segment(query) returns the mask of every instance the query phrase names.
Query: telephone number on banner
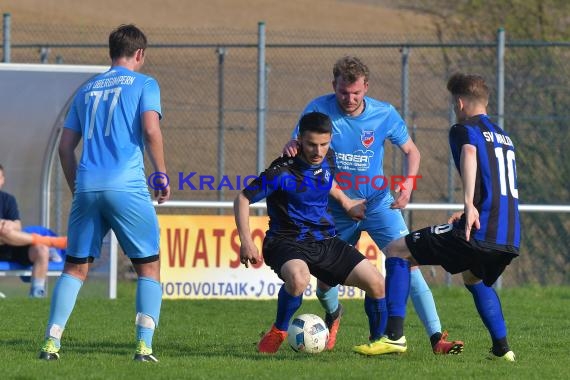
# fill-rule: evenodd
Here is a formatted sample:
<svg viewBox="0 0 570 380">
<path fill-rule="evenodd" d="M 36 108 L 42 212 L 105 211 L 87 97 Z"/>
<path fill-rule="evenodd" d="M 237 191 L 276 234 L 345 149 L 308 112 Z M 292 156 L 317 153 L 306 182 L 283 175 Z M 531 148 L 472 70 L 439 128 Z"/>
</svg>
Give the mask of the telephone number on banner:
<svg viewBox="0 0 570 380">
<path fill-rule="evenodd" d="M 283 283 L 281 282 L 269 282 L 262 280 L 255 282 L 162 282 L 163 295 L 174 297 L 212 297 L 229 298 L 233 297 L 240 298 L 259 298 L 276 297 Z M 339 285 L 339 296 L 343 298 L 363 298 L 365 293 L 361 289 Z M 316 296 L 316 286 L 309 284 L 304 293 L 304 297 L 311 297 Z"/>
</svg>

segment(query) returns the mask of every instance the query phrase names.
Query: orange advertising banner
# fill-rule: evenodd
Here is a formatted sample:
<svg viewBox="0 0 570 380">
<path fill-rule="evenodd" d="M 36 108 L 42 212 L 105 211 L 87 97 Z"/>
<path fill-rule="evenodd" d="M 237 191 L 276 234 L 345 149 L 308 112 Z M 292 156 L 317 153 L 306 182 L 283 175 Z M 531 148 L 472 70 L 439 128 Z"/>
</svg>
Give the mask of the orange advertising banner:
<svg viewBox="0 0 570 380">
<path fill-rule="evenodd" d="M 215 298 L 238 299 L 275 299 L 283 282 L 269 267 L 262 262 L 247 268 L 240 263 L 239 253 L 240 243 L 233 216 L 200 216 L 178 215 L 159 215 L 161 260 L 161 279 L 164 299 L 200 299 Z M 364 233 L 356 247 L 383 272 L 384 256 L 368 235 Z M 261 253 L 261 247 L 268 225 L 268 218 L 263 216 L 250 216 L 250 223 L 253 239 Z M 341 298 L 363 298 L 365 293 L 358 288 L 339 286 L 339 294 Z M 305 292 L 304 297 L 315 298 L 316 280 L 314 277 Z"/>
</svg>

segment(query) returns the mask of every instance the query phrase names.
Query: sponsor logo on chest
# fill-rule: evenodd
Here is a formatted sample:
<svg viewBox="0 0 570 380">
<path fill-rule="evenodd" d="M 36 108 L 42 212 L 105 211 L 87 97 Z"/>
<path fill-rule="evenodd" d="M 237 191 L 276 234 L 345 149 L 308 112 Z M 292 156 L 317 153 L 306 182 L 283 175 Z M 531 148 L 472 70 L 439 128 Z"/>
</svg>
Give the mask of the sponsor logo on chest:
<svg viewBox="0 0 570 380">
<path fill-rule="evenodd" d="M 370 130 L 366 131 L 362 131 L 361 136 L 361 141 L 365 148 L 369 148 L 373 143 L 375 139 L 374 136 L 374 131 L 368 131 Z"/>
</svg>

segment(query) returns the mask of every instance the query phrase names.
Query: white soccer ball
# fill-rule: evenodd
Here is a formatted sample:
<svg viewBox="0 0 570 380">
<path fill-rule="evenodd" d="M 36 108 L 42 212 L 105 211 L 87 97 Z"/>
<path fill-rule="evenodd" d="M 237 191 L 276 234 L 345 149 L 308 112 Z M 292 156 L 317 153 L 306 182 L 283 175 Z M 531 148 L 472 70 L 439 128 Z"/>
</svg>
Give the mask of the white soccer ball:
<svg viewBox="0 0 570 380">
<path fill-rule="evenodd" d="M 288 329 L 288 341 L 293 350 L 297 352 L 318 353 L 322 352 L 324 350 L 329 337 L 329 331 L 324 321 L 319 316 L 312 314 L 303 314 L 294 318 Z"/>
</svg>

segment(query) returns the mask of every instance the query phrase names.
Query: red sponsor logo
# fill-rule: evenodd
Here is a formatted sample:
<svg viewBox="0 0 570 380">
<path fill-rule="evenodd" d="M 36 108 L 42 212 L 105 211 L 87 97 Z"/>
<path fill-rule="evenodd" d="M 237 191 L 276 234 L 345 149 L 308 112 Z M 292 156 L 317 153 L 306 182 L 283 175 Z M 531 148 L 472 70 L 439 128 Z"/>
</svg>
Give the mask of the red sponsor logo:
<svg viewBox="0 0 570 380">
<path fill-rule="evenodd" d="M 398 185 L 401 190 L 406 190 L 409 186 L 413 190 L 417 190 L 417 180 L 423 177 L 420 175 L 409 176 L 397 175 L 386 176 L 382 175 L 371 176 L 367 175 L 354 175 L 348 172 L 338 172 L 335 176 L 335 180 L 339 189 L 344 190 L 354 189 L 358 190 L 362 186 L 370 186 L 374 189 L 379 190 L 383 190 L 388 188 L 393 191 L 395 190 Z M 406 181 L 410 180 L 411 184 L 406 185 Z"/>
</svg>

